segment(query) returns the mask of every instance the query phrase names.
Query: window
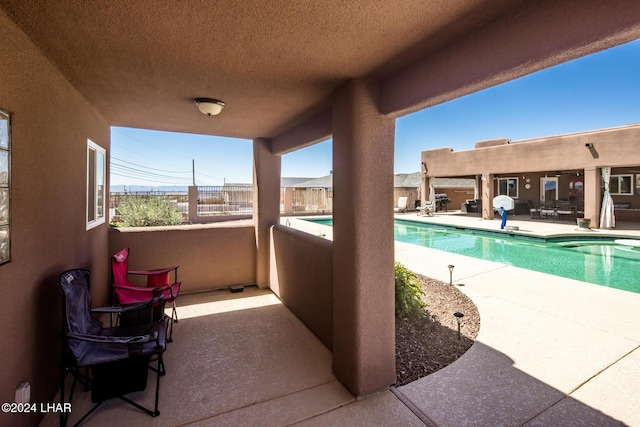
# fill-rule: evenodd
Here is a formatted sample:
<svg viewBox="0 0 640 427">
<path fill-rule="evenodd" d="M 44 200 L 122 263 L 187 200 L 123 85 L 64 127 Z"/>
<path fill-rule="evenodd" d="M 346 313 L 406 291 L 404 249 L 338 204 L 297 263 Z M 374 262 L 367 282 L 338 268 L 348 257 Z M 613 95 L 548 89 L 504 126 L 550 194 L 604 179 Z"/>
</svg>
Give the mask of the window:
<svg viewBox="0 0 640 427">
<path fill-rule="evenodd" d="M 105 158 L 106 150 L 88 139 L 87 162 L 87 230 L 97 226 L 105 222 Z"/>
<path fill-rule="evenodd" d="M 10 259 L 10 142 L 10 116 L 8 112 L 0 110 L 0 264 L 7 263 Z"/>
<path fill-rule="evenodd" d="M 518 198 L 518 178 L 498 178 L 498 195 L 505 195 L 514 198 Z"/>
<path fill-rule="evenodd" d="M 633 181 L 633 175 L 612 175 L 610 182 L 610 194 L 615 195 L 633 195 L 633 189 L 632 185 Z"/>
</svg>

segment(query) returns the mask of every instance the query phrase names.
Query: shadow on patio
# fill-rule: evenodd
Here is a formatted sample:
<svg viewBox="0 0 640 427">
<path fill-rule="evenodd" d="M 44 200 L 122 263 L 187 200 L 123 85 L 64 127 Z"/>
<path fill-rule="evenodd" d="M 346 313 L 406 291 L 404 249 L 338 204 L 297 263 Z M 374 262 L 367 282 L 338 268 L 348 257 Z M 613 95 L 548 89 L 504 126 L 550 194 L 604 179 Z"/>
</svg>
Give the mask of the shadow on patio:
<svg viewBox="0 0 640 427">
<path fill-rule="evenodd" d="M 231 293 L 227 290 L 181 295 L 178 309 L 179 323 L 175 324 L 174 341 L 168 345 L 165 355 L 166 375 L 161 379 L 160 400 L 160 417 L 152 418 L 117 399 L 106 401 L 84 424 L 94 426 L 133 425 L 173 426 L 194 423 L 212 425 L 284 425 L 309 418 L 353 401 L 354 397 L 336 380 L 331 371 L 331 353 L 279 300 L 270 290 L 260 290 L 255 287 L 246 287 L 243 293 Z M 72 403 L 71 423 L 75 422 L 91 407 L 90 393 L 78 389 Z M 153 405 L 153 388 L 150 384 L 145 392 L 129 395 L 136 399 Z M 48 414 L 40 425 L 45 426 L 59 425 L 58 414 Z"/>
<path fill-rule="evenodd" d="M 298 424 L 308 426 L 343 425 L 475 425 L 560 425 L 572 420 L 587 425 L 624 425 L 615 419 L 514 366 L 514 361 L 503 353 L 479 341 L 457 362 L 431 375 L 396 389 L 357 400 L 336 380 L 331 369 L 331 352 L 280 301 L 270 290 L 249 286 L 241 293 L 231 293 L 226 290 L 181 295 L 174 340 L 165 353 L 166 375 L 161 379 L 160 417 L 152 418 L 117 399 L 107 401 L 86 420 L 85 425 L 96 426 L 127 425 L 143 426 L 222 425 L 259 425 L 280 426 Z M 79 389 L 73 399 L 71 422 L 75 422 L 91 407 L 90 394 Z M 145 392 L 129 395 L 135 399 L 151 406 L 154 387 L 148 386 Z M 48 413 L 40 426 L 55 426 L 60 422 L 56 413 Z"/>
<path fill-rule="evenodd" d="M 270 290 L 250 286 L 241 293 L 231 293 L 227 290 L 187 294 L 180 297 L 179 318 L 174 337 L 165 354 L 167 373 L 161 380 L 160 417 L 153 418 L 116 399 L 105 402 L 84 424 L 92 426 L 133 425 L 138 426 L 229 425 L 258 425 L 281 426 L 299 423 L 306 426 L 345 425 L 457 425 L 466 422 L 477 425 L 493 424 L 500 421 L 509 425 L 547 425 L 572 419 L 596 425 L 622 425 L 618 421 L 516 368 L 512 359 L 479 341 L 457 362 L 429 376 L 396 389 L 357 400 L 336 380 L 331 369 L 331 352 L 280 301 Z M 79 389 L 72 403 L 71 423 L 75 422 L 91 407 L 90 394 Z M 153 399 L 153 387 L 149 386 L 145 392 L 129 395 L 149 406 Z M 48 413 L 40 426 L 56 426 L 60 422 L 56 413 Z"/>
</svg>

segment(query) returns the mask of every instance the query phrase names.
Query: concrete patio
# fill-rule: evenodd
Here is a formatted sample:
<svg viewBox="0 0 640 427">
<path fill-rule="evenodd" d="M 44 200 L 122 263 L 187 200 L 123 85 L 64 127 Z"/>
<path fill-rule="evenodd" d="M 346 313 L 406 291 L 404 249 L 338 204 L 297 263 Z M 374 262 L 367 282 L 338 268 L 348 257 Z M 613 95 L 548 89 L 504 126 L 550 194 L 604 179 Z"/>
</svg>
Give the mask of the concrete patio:
<svg viewBox="0 0 640 427">
<path fill-rule="evenodd" d="M 165 357 L 167 374 L 162 380 L 160 416 L 153 419 L 117 400 L 106 403 L 85 423 L 92 426 L 121 425 L 177 426 L 236 425 L 302 426 L 353 425 L 521 426 L 578 425 L 640 425 L 638 409 L 640 390 L 640 329 L 632 314 L 640 312 L 640 295 L 402 243 L 396 243 L 395 258 L 416 272 L 448 282 L 448 264 L 455 264 L 453 282 L 477 304 L 482 321 L 477 341 L 463 357 L 442 370 L 407 385 L 357 400 L 332 376 L 330 351 L 269 291 L 250 287 L 237 294 L 221 291 L 184 295 L 179 302 L 179 322 Z M 508 223 L 541 235 L 577 233 L 575 224 L 513 220 Z M 439 214 L 426 220 L 439 223 L 498 229 L 499 223 L 465 215 Z M 331 238 L 331 228 L 290 218 L 289 225 Z M 75 420 L 89 406 L 88 393 L 78 392 L 72 407 Z M 616 235 L 640 237 L 639 230 L 612 230 Z M 57 414 L 47 414 L 41 426 L 57 425 Z M 139 398 L 151 399 L 150 386 Z M 414 214 L 404 214 L 401 218 L 421 219 Z M 638 280 L 638 275 L 630 272 L 630 280 Z"/>
</svg>

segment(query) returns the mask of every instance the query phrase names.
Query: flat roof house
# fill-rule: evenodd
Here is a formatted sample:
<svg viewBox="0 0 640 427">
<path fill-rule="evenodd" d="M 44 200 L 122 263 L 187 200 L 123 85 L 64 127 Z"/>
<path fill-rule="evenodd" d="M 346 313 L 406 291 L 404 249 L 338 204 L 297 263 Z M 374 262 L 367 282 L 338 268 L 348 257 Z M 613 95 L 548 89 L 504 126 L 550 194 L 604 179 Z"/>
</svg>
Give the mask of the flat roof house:
<svg viewBox="0 0 640 427">
<path fill-rule="evenodd" d="M 493 218 L 494 211 L 491 207 L 492 197 L 503 194 L 520 201 L 529 201 L 538 207 L 546 203 L 568 202 L 578 216 L 591 219 L 591 227 L 609 226 L 600 222 L 604 192 L 603 168 L 610 168 L 609 188 L 614 208 L 614 215 L 623 220 L 640 221 L 640 153 L 637 148 L 640 141 L 640 124 L 518 141 L 511 141 L 506 139 L 478 142 L 475 149 L 455 152 L 448 148 L 423 151 L 421 156 L 424 167 L 422 186 L 428 188 L 429 181 L 437 177 L 469 177 L 475 179 L 482 203 L 482 217 L 488 219 Z"/>
<path fill-rule="evenodd" d="M 578 2 L 485 0 L 448 1 L 412 0 L 401 3 L 368 0 L 308 2 L 202 1 L 179 2 L 163 0 L 153 2 L 60 0 L 49 2 L 0 0 L 0 104 L 5 140 L 0 145 L 7 182 L 0 221 L 2 243 L 7 250 L 0 267 L 1 302 L 0 401 L 13 402 L 16 386 L 28 380 L 33 402 L 49 402 L 57 390 L 61 312 L 58 276 L 68 268 L 88 268 L 92 273 L 93 304 L 108 302 L 110 255 L 126 244 L 141 265 L 179 263 L 184 292 L 248 283 L 278 289 L 284 303 L 331 348 L 334 374 L 356 396 L 387 389 L 395 380 L 394 318 L 393 161 L 396 118 L 518 77 L 640 37 L 640 2 L 587 0 Z M 254 162 L 253 220 L 203 229 L 185 228 L 142 232 L 110 231 L 106 221 L 111 125 L 252 139 Z M 334 242 L 288 230 L 279 224 L 281 155 L 333 137 Z M 194 104 L 195 97 L 215 97 L 227 103 L 220 115 L 209 117 L 200 113 Z M 585 186 L 594 186 L 598 178 L 590 151 L 582 145 L 584 153 L 574 167 L 585 170 Z M 0 425 L 37 425 L 43 414 L 1 414 Z M 286 277 L 272 274 L 273 261 L 287 270 Z M 326 274 L 309 277 L 311 267 Z M 287 262 L 294 254 L 299 264 Z"/>
</svg>

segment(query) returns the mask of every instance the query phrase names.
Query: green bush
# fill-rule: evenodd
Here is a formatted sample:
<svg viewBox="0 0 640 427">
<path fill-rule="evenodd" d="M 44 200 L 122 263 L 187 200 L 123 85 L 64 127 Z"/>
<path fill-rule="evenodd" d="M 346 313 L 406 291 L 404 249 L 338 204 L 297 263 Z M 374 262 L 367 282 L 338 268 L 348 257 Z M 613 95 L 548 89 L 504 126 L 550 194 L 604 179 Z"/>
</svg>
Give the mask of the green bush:
<svg viewBox="0 0 640 427">
<path fill-rule="evenodd" d="M 178 225 L 182 223 L 182 214 L 176 206 L 165 199 L 157 198 L 144 198 L 135 196 L 127 198 L 121 202 L 118 208 L 120 215 L 120 222 L 122 226 L 127 227 L 155 226 L 172 225 Z"/>
<path fill-rule="evenodd" d="M 395 274 L 395 312 L 397 317 L 401 318 L 414 317 L 418 317 L 423 315 L 423 308 L 425 305 L 421 298 L 424 293 L 420 287 L 420 282 L 416 274 L 407 269 L 404 265 L 397 262 L 394 264 Z"/>
</svg>

